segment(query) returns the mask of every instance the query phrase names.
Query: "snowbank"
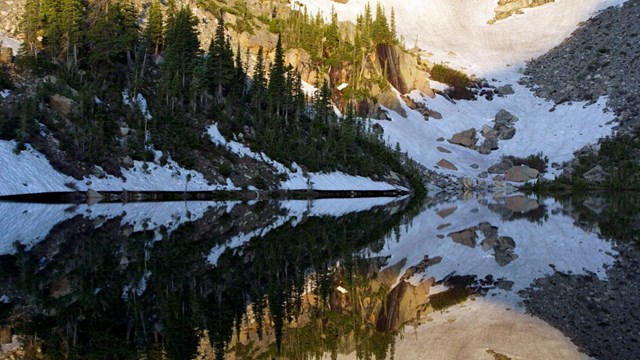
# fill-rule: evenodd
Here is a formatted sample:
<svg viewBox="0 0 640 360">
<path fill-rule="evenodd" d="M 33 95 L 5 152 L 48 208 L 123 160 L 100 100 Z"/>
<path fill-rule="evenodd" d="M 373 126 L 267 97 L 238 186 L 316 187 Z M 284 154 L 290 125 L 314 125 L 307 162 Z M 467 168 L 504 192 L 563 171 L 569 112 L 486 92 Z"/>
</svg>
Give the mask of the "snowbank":
<svg viewBox="0 0 640 360">
<path fill-rule="evenodd" d="M 372 120 L 384 128 L 384 140 L 389 144 L 400 144 L 402 151 L 407 151 L 412 158 L 431 169 L 436 169 L 436 163 L 443 158 L 457 166 L 458 172 L 441 168 L 437 171 L 458 175 L 474 177 L 499 161 L 502 156 L 511 155 L 522 157 L 542 153 L 548 157 L 551 163 L 555 162 L 560 163 L 571 160 L 575 151 L 612 133 L 614 113 L 605 111 L 606 98 L 600 98 L 597 103 L 587 106 L 586 102 L 568 103 L 555 106 L 553 102 L 538 98 L 528 89 L 513 82 L 514 94 L 503 97 L 494 97 L 492 101 L 480 97 L 475 101 L 458 100 L 455 104 L 438 95 L 434 98 L 422 98 L 416 91 L 411 94 L 414 99 L 425 103 L 427 107 L 442 114 L 442 120 L 429 119 L 427 122 L 421 114 L 404 106 L 409 118 L 404 118 L 394 112 L 388 111 L 392 121 Z M 520 119 L 514 125 L 517 134 L 510 140 L 500 140 L 498 144 L 499 149 L 485 156 L 474 150 L 446 142 L 456 133 L 473 128 L 478 131 L 478 146 L 485 139 L 479 134 L 484 124 L 492 128 L 495 116 L 501 109 L 505 109 Z M 553 177 L 559 173 L 549 166 L 547 177 Z M 443 148 L 451 153 L 441 152 L 438 147 Z M 446 141 L 436 141 L 443 137 Z"/>
<path fill-rule="evenodd" d="M 183 168 L 170 158 L 163 167 L 158 163 L 162 153 L 156 150 L 154 162 L 134 161 L 132 168 L 122 169 L 123 179 L 111 175 L 101 178 L 90 176 L 79 181 L 54 169 L 44 155 L 27 144 L 27 149 L 16 155 L 14 150 L 17 144 L 13 141 L 0 141 L 0 182 L 0 195 L 26 194 L 48 192 L 63 192 L 75 189 L 82 191 L 92 189 L 98 191 L 119 191 L 123 189 L 130 191 L 198 191 L 225 190 L 241 190 L 228 178 L 225 184 L 212 184 L 199 172 Z M 299 167 L 294 164 L 294 170 L 290 170 L 283 165 L 271 159 L 263 153 L 257 155 L 244 145 L 235 141 L 226 141 L 214 124 L 207 131 L 214 143 L 224 146 L 237 155 L 250 157 L 273 166 L 278 172 L 287 174 L 290 178 L 280 186 L 284 190 L 307 190 L 310 183 L 315 190 L 406 190 L 405 188 L 381 182 L 376 182 L 368 178 L 353 176 L 338 172 L 330 173 L 312 173 L 304 175 Z"/>
</svg>

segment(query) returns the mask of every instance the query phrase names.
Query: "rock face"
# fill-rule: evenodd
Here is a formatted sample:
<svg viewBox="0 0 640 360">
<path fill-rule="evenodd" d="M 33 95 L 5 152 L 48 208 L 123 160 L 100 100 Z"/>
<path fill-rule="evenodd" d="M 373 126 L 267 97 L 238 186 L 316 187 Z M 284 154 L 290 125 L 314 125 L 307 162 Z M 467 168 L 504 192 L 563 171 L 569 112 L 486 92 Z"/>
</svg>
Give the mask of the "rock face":
<svg viewBox="0 0 640 360">
<path fill-rule="evenodd" d="M 525 182 L 537 178 L 539 175 L 539 171 L 523 165 L 524 166 L 515 166 L 506 171 L 504 179 L 511 182 Z"/>
<path fill-rule="evenodd" d="M 8 47 L 0 47 L 0 64 L 8 64 L 12 62 L 13 55 L 13 49 Z"/>
<path fill-rule="evenodd" d="M 390 110 L 394 111 L 404 117 L 407 116 L 406 112 L 402 106 L 395 92 L 389 89 L 384 92 L 378 97 L 378 103 L 383 106 Z"/>
<path fill-rule="evenodd" d="M 471 148 L 476 145 L 478 140 L 476 136 L 476 128 L 472 128 L 467 130 L 454 134 L 452 138 L 448 142 L 466 147 Z"/>
<path fill-rule="evenodd" d="M 550 52 L 528 63 L 522 83 L 532 88 L 538 96 L 551 99 L 557 103 L 578 100 L 595 101 L 599 96 L 607 95 L 607 105 L 616 115 L 622 130 L 629 130 L 640 127 L 640 71 L 638 71 L 640 52 L 640 21 L 640 1 L 627 1 L 620 7 L 606 9 L 593 18 L 585 22 L 583 26 L 574 32 L 572 36 Z"/>
</svg>

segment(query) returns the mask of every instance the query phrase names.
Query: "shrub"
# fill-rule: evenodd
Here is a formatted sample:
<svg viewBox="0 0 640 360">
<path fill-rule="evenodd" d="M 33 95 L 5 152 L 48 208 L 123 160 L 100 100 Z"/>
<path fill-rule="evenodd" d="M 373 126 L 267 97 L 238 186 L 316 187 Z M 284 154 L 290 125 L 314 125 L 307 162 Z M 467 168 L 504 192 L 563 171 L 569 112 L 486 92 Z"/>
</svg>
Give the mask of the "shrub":
<svg viewBox="0 0 640 360">
<path fill-rule="evenodd" d="M 507 156 L 504 158 L 511 161 L 514 165 L 514 166 L 518 166 L 525 165 L 529 167 L 537 170 L 541 173 L 545 173 L 547 165 L 549 161 L 548 157 L 544 156 L 542 152 L 523 158 L 512 156 Z"/>
<path fill-rule="evenodd" d="M 437 64 L 432 67 L 430 73 L 432 79 L 439 82 L 445 83 L 455 88 L 466 88 L 471 87 L 474 83 L 467 75 L 460 71 L 451 68 L 441 64 Z"/>
</svg>

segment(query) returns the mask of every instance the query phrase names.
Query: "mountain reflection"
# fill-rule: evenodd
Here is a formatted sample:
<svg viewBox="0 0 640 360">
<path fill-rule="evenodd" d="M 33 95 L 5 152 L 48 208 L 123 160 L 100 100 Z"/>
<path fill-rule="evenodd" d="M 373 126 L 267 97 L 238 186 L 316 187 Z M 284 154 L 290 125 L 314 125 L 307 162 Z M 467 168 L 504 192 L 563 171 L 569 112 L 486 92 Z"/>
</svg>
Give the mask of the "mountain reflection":
<svg viewBox="0 0 640 360">
<path fill-rule="evenodd" d="M 407 324 L 417 328 L 432 320 L 429 315 L 476 296 L 490 295 L 491 301 L 517 306 L 519 290 L 552 272 L 604 274 L 604 266 L 613 262 L 614 249 L 601 236 L 637 241 L 637 232 L 624 231 L 638 222 L 638 210 L 624 201 L 604 197 L 570 198 L 558 200 L 513 196 L 499 199 L 480 197 L 440 204 L 424 205 L 401 199 L 322 200 L 318 202 L 288 201 L 146 204 L 75 206 L 0 203 L 4 214 L 14 214 L 13 221 L 1 220 L 16 230 L 1 235 L 0 278 L 0 340 L 6 350 L 13 346 L 23 358 L 115 358 L 180 359 L 209 358 L 226 359 L 281 358 L 294 359 L 337 358 L 339 354 L 354 354 L 357 359 L 403 358 L 395 355 L 398 338 Z"/>
</svg>

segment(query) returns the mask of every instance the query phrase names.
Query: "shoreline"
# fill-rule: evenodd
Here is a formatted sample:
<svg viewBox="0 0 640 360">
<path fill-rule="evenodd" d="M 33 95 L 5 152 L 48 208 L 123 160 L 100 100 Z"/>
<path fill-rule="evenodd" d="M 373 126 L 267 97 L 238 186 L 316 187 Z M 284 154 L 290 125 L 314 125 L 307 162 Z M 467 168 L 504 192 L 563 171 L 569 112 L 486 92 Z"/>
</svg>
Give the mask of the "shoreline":
<svg viewBox="0 0 640 360">
<path fill-rule="evenodd" d="M 147 202 L 170 201 L 219 200 L 257 200 L 264 199 L 285 200 L 308 199 L 355 198 L 396 197 L 411 195 L 411 192 L 403 190 L 224 190 L 202 191 L 134 191 L 125 190 L 117 191 L 90 191 L 49 192 L 8 195 L 0 195 L 0 201 L 46 203 L 90 203 Z"/>
</svg>

